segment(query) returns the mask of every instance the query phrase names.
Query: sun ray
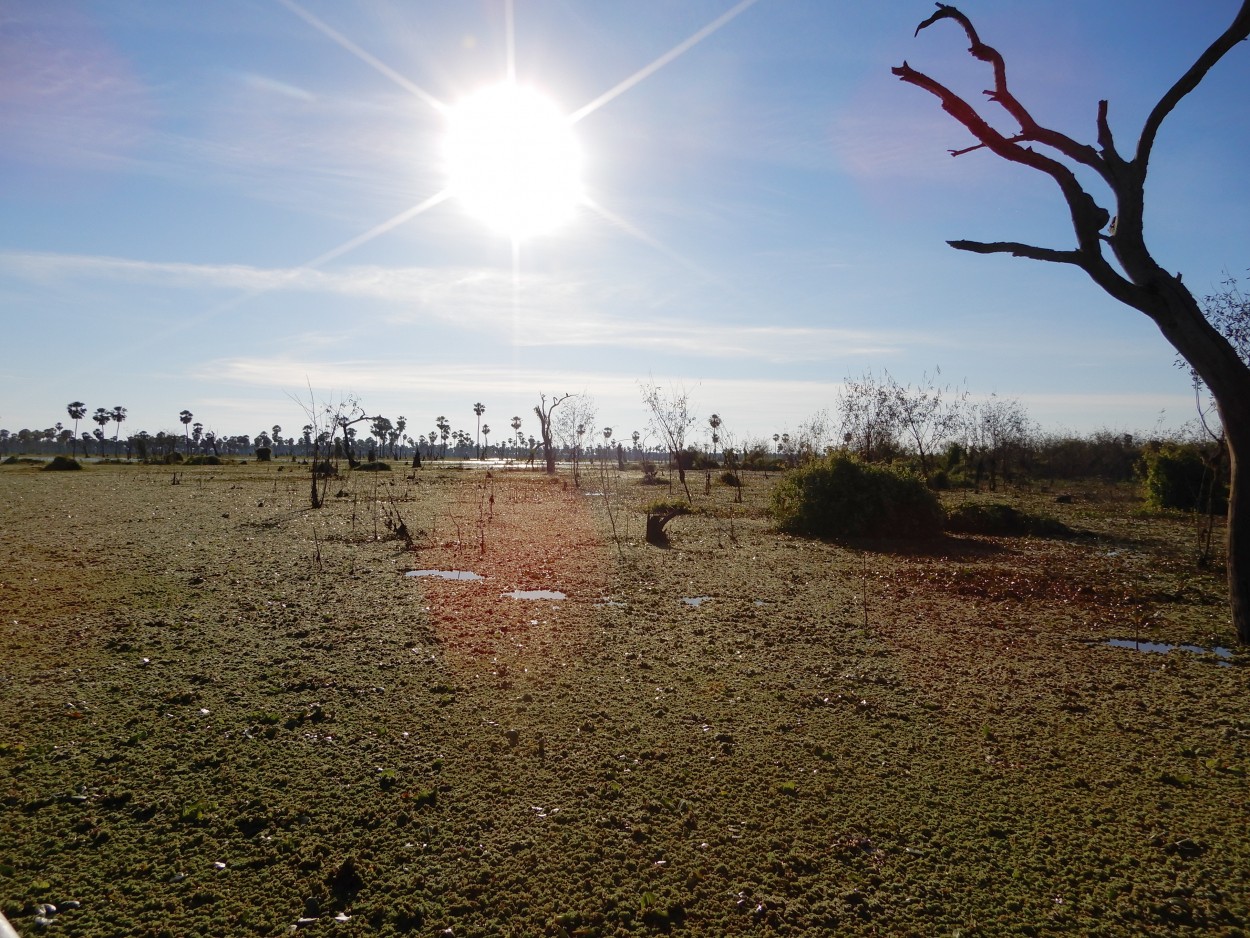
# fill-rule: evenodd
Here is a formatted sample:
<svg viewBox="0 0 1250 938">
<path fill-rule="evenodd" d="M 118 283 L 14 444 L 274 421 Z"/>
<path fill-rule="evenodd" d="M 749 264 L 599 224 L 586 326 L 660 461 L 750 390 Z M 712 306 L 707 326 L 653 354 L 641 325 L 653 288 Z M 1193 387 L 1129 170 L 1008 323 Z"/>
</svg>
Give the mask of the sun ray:
<svg viewBox="0 0 1250 938">
<path fill-rule="evenodd" d="M 302 271 L 315 269 L 349 252 L 447 200 L 449 192 L 441 191 L 433 196 L 335 247 L 289 270 L 281 282 L 252 289 L 194 316 L 187 317 L 167 329 L 150 334 L 145 340 L 138 343 L 135 348 L 145 348 L 160 344 L 169 338 L 224 314 L 259 296 L 266 294 L 296 279 Z"/>
<path fill-rule="evenodd" d="M 583 196 L 583 204 L 611 224 L 695 273 L 705 280 L 726 287 L 730 286 L 726 281 L 681 255 L 628 221 L 595 201 L 588 196 Z"/>
<path fill-rule="evenodd" d="M 513 0 L 505 0 L 506 53 L 506 80 L 511 83 L 515 83 L 516 79 L 515 13 Z"/>
<path fill-rule="evenodd" d="M 442 190 L 429 198 L 381 223 L 361 234 L 301 265 L 296 270 L 316 268 L 347 253 L 438 205 L 449 198 L 450 194 L 447 190 Z"/>
<path fill-rule="evenodd" d="M 759 0 L 742 0 L 737 5 L 652 62 L 570 115 L 569 123 L 576 123 L 641 82 L 677 58 L 728 23 Z"/>
<path fill-rule="evenodd" d="M 337 44 L 442 114 L 448 107 L 440 100 L 388 66 L 299 5 L 295 0 L 275 0 L 280 4 Z"/>
</svg>

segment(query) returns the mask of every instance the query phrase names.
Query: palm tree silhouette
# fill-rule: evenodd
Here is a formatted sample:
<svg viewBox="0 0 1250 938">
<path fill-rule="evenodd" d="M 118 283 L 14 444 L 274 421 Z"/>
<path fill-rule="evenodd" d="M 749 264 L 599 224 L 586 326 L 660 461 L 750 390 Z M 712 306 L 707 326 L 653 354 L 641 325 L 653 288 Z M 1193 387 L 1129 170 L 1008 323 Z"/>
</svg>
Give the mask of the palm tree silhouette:
<svg viewBox="0 0 1250 938">
<path fill-rule="evenodd" d="M 490 428 L 488 424 L 483 424 L 481 428 L 482 435 L 486 438 L 486 448 L 489 449 L 489 440 Z M 481 452 L 479 449 L 479 458 L 481 458 Z"/>
<path fill-rule="evenodd" d="M 442 441 L 442 455 L 445 459 L 448 439 L 451 431 L 450 425 L 445 416 L 440 415 L 436 420 L 436 426 Z"/>
<path fill-rule="evenodd" d="M 76 457 L 77 428 L 78 422 L 86 413 L 86 405 L 80 401 L 68 403 L 67 408 L 68 415 L 74 420 L 74 440 L 72 448 L 72 457 Z"/>
<path fill-rule="evenodd" d="M 722 421 L 718 414 L 713 413 L 708 420 L 710 426 L 712 430 L 713 454 L 713 458 L 715 459 L 719 437 L 718 431 Z"/>
<path fill-rule="evenodd" d="M 184 426 L 184 439 L 187 450 L 190 451 L 189 427 L 193 418 L 193 414 L 189 410 L 185 409 L 180 412 L 179 417 L 180 421 Z"/>
<path fill-rule="evenodd" d="M 111 421 L 111 414 L 106 408 L 100 407 L 95 410 L 91 419 L 98 424 L 98 428 L 93 434 L 98 440 L 103 441 L 103 429 Z M 101 441 L 100 451 L 100 455 L 103 456 L 103 444 Z"/>
<path fill-rule="evenodd" d="M 517 442 L 517 455 L 519 458 L 520 452 L 520 445 L 521 441 L 520 428 L 522 424 L 522 419 L 518 416 L 514 416 L 511 420 L 510 424 L 514 432 Z"/>
<path fill-rule="evenodd" d="M 191 428 L 192 434 L 192 438 L 195 442 L 197 451 L 200 449 L 200 441 L 203 434 L 203 424 L 199 422 L 195 422 Z"/>
<path fill-rule="evenodd" d="M 109 418 L 116 423 L 114 442 L 115 444 L 115 457 L 119 452 L 119 447 L 118 442 L 121 423 L 125 421 L 127 414 L 127 408 L 118 405 L 113 408 Z"/>
<path fill-rule="evenodd" d="M 477 452 L 478 458 L 481 459 L 480 437 L 481 417 L 485 410 L 483 403 L 474 403 L 473 410 L 477 418 L 478 433 Z"/>
</svg>

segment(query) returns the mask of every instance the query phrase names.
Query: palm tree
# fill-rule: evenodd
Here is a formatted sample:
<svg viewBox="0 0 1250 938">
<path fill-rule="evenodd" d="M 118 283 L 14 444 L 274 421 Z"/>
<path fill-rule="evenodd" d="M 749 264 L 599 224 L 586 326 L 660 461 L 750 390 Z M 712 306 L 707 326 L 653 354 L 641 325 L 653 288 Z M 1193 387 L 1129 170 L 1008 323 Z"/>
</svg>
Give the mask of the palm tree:
<svg viewBox="0 0 1250 938">
<path fill-rule="evenodd" d="M 189 454 L 191 448 L 189 434 L 188 430 L 193 418 L 193 413 L 184 408 L 179 415 L 180 422 L 184 425 L 184 440 Z"/>
<path fill-rule="evenodd" d="M 713 413 L 708 420 L 710 426 L 712 430 L 713 454 L 713 458 L 715 459 L 719 437 L 718 431 L 722 421 L 718 414 Z"/>
<path fill-rule="evenodd" d="M 98 424 L 98 429 L 92 434 L 99 440 L 103 441 L 103 429 L 111 421 L 111 414 L 106 408 L 100 407 L 95 410 L 91 419 Z M 100 455 L 103 456 L 103 445 L 101 442 L 100 451 Z"/>
<path fill-rule="evenodd" d="M 200 441 L 204 431 L 203 424 L 200 422 L 195 422 L 191 428 L 191 437 L 195 442 L 197 451 L 200 449 Z"/>
<path fill-rule="evenodd" d="M 74 420 L 74 443 L 72 449 L 72 457 L 76 457 L 77 428 L 79 420 L 86 415 L 86 405 L 80 401 L 68 403 L 67 408 L 68 415 Z"/>
<path fill-rule="evenodd" d="M 450 425 L 445 416 L 440 415 L 436 420 L 436 426 L 442 441 L 442 455 L 445 459 L 448 439 L 451 431 Z"/>
<path fill-rule="evenodd" d="M 115 455 L 118 455 L 118 441 L 120 428 L 120 424 L 125 421 L 127 413 L 127 408 L 118 405 L 113 408 L 109 418 L 116 423 L 114 442 L 115 444 Z"/>
<path fill-rule="evenodd" d="M 404 435 L 406 429 L 407 423 L 406 417 L 402 415 L 397 418 L 394 427 L 394 436 L 392 439 L 392 457 L 398 459 L 399 457 L 395 449 L 395 442 L 405 438 Z"/>
<path fill-rule="evenodd" d="M 489 447 L 489 440 L 490 428 L 488 424 L 483 424 L 481 428 L 482 435 L 486 438 L 486 449 L 490 448 Z M 479 458 L 481 458 L 481 453 L 479 450 Z"/>
<path fill-rule="evenodd" d="M 480 436 L 481 417 L 486 409 L 481 402 L 473 404 L 473 410 L 477 418 L 478 433 L 477 452 L 478 458 L 481 459 Z"/>
<path fill-rule="evenodd" d="M 522 439 L 520 433 L 520 428 L 522 424 L 522 420 L 519 416 L 515 416 L 511 419 L 510 424 L 514 432 L 514 436 L 517 442 L 517 455 L 519 458 L 520 452 L 520 446 Z"/>
<path fill-rule="evenodd" d="M 636 430 L 632 432 L 631 437 L 635 451 L 638 452 L 640 446 L 641 432 Z"/>
<path fill-rule="evenodd" d="M 780 452 L 780 445 L 781 435 L 774 433 L 772 438 L 775 445 L 778 453 Z"/>
</svg>

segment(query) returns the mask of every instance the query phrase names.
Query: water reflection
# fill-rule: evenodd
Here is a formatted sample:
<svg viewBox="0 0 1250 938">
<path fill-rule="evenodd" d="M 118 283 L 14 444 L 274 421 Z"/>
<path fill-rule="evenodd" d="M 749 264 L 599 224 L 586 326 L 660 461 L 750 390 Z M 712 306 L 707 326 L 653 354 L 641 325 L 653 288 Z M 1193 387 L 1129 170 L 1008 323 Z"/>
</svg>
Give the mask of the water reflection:
<svg viewBox="0 0 1250 938">
<path fill-rule="evenodd" d="M 545 599 L 554 600 L 563 600 L 568 597 L 562 592 L 554 590 L 543 590 L 517 590 L 500 594 L 505 597 L 524 600 L 541 600 Z"/>
<path fill-rule="evenodd" d="M 433 577 L 454 580 L 484 580 L 483 576 L 470 571 L 450 570 L 438 570 L 428 569 L 426 570 L 411 570 L 404 573 L 405 577 Z"/>
<path fill-rule="evenodd" d="M 1199 654 L 1213 654 L 1218 657 L 1231 660 L 1233 654 L 1232 650 L 1226 647 L 1216 646 L 1210 648 L 1189 644 L 1176 645 L 1165 643 L 1123 639 L 1111 639 L 1105 643 L 1111 647 L 1134 649 L 1141 652 L 1148 653 L 1166 654 L 1176 648 L 1189 652 Z"/>
</svg>

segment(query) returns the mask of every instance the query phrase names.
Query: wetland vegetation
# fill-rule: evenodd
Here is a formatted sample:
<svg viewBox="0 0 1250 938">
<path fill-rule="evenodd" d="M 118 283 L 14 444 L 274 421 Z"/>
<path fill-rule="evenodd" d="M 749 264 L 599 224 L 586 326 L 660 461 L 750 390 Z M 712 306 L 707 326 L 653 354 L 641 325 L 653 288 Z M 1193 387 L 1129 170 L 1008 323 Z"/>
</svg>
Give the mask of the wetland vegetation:
<svg viewBox="0 0 1250 938">
<path fill-rule="evenodd" d="M 537 471 L 406 469 L 336 478 L 322 510 L 308 509 L 308 468 L 274 462 L 215 466 L 88 465 L 79 473 L 45 473 L 27 462 L 0 466 L 0 910 L 23 932 L 89 936 L 313 933 L 453 935 L 804 934 L 1239 934 L 1250 917 L 1250 717 L 1245 654 L 1234 644 L 1219 570 L 1195 565 L 1192 516 L 1148 506 L 1135 485 L 1101 483 L 938 493 L 963 529 L 924 541 L 826 541 L 779 532 L 767 509 L 782 474 L 739 471 L 743 485 L 692 485 L 695 512 L 672 519 L 665 549 L 645 544 L 647 510 L 655 491 L 636 470 L 593 469 L 594 494 Z M 1019 518 L 1048 518 L 1064 529 L 1009 528 Z"/>
</svg>

